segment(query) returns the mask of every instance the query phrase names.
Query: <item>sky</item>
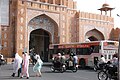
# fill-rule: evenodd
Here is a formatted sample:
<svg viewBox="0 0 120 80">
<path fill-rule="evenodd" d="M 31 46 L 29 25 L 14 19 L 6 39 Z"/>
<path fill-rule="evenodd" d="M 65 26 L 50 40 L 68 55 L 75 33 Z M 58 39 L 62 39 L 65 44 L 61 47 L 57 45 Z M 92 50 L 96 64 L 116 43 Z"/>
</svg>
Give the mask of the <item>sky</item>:
<svg viewBox="0 0 120 80">
<path fill-rule="evenodd" d="M 92 13 L 101 14 L 101 12 L 97 9 L 101 8 L 104 3 L 106 3 L 110 5 L 110 7 L 115 8 L 112 12 L 112 16 L 114 19 L 114 25 L 115 23 L 114 28 L 119 27 L 120 29 L 120 16 L 118 18 L 117 14 L 119 14 L 120 15 L 120 0 L 73 0 L 77 2 L 77 10 L 81 10 L 80 11 Z"/>
</svg>

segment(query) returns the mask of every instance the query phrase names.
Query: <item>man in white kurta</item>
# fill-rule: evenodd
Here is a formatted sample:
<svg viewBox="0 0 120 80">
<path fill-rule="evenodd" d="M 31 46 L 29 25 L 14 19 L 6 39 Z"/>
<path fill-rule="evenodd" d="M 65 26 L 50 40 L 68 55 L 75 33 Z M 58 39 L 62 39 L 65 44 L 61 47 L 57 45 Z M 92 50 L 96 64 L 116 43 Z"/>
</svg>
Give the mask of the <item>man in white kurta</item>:
<svg viewBox="0 0 120 80">
<path fill-rule="evenodd" d="M 15 57 L 13 65 L 13 72 L 12 76 L 14 77 L 15 75 L 21 67 L 22 59 L 17 52 L 15 55 Z M 20 75 L 20 73 L 18 73 L 18 78 Z"/>
</svg>

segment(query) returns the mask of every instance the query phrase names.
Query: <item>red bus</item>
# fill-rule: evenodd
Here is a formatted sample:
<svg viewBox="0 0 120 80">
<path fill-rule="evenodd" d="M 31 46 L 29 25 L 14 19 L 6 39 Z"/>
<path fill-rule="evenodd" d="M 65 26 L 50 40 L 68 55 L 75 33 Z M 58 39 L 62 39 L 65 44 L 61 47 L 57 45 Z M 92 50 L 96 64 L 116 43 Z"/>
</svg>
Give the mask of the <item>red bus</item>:
<svg viewBox="0 0 120 80">
<path fill-rule="evenodd" d="M 113 41 L 106 40 L 102 41 L 94 41 L 79 43 L 62 44 L 51 44 L 49 47 L 49 54 L 53 56 L 54 57 L 57 53 L 61 52 L 60 53 L 64 52 L 66 55 L 67 58 L 71 52 L 76 53 L 78 57 L 78 64 L 82 67 L 84 68 L 85 66 L 94 67 L 95 62 L 96 58 L 98 61 L 101 55 L 103 55 L 105 57 L 106 61 L 110 61 L 108 60 L 112 59 L 112 55 L 116 53 L 118 50 L 118 43 L 117 41 Z"/>
</svg>

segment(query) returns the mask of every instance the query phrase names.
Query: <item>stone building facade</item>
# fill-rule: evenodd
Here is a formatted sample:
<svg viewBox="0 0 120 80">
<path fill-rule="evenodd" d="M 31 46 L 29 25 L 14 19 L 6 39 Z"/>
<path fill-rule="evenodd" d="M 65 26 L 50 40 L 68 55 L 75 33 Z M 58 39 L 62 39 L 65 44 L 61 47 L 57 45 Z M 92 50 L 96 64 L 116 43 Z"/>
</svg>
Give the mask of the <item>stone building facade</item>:
<svg viewBox="0 0 120 80">
<path fill-rule="evenodd" d="M 115 30 L 114 27 L 111 31 L 110 36 L 110 40 L 118 41 L 120 32 L 120 28 L 116 28 Z"/>
<path fill-rule="evenodd" d="M 110 33 L 112 29 L 114 26 L 114 20 L 112 17 L 105 15 L 96 14 L 85 12 L 83 12 L 77 11 L 76 6 L 76 2 L 75 2 L 72 0 L 6 0 L 9 1 L 9 25 L 4 25 L 0 24 L 1 36 L 2 34 L 1 43 L 2 47 L 1 52 L 7 57 L 12 57 L 15 52 L 16 54 L 16 52 L 20 54 L 24 51 L 28 51 L 28 53 L 30 49 L 34 47 L 36 52 L 40 54 L 45 57 L 48 57 L 49 44 L 55 44 L 68 43 L 79 42 L 83 42 L 87 39 L 92 40 L 90 41 L 101 40 L 106 40 L 110 39 Z"/>
</svg>

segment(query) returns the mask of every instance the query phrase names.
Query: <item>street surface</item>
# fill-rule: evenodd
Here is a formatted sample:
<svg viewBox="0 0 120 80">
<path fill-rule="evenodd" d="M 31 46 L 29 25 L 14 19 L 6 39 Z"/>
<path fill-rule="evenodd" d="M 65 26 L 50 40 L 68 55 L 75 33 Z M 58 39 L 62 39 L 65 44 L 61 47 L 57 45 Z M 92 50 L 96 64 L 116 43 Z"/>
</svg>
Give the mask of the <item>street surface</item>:
<svg viewBox="0 0 120 80">
<path fill-rule="evenodd" d="M 97 72 L 94 71 L 90 69 L 83 70 L 79 70 L 75 73 L 74 73 L 69 70 L 65 71 L 67 72 L 61 73 L 57 72 L 57 71 L 53 73 L 53 72 L 50 71 L 50 67 L 48 66 L 43 66 L 42 69 L 42 77 L 35 77 L 35 74 L 32 69 L 33 65 L 30 65 L 29 70 L 30 77 L 29 80 L 98 80 L 97 77 Z M 12 71 L 13 73 L 12 66 L 11 64 L 6 64 L 8 65 L 4 65 L 0 67 L 0 80 L 27 80 L 26 77 L 25 77 L 21 79 L 17 77 L 11 77 Z"/>
</svg>

